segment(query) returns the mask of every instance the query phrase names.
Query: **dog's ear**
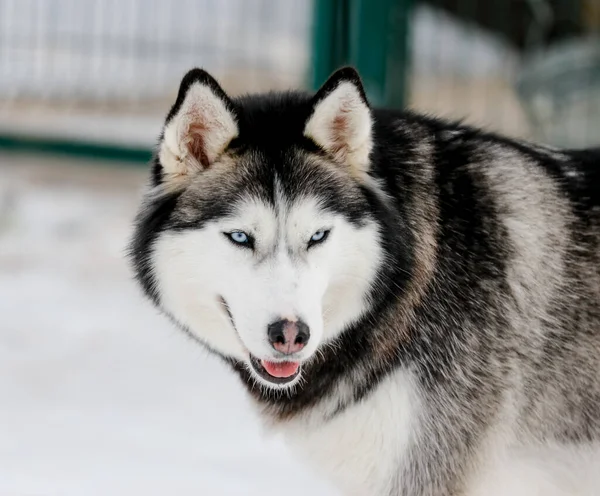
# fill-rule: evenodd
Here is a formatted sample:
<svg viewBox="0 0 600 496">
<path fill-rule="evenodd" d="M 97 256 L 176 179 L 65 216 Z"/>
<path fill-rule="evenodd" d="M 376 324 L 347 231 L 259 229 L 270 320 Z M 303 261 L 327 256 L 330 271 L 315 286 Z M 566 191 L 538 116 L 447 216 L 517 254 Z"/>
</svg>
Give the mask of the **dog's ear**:
<svg viewBox="0 0 600 496">
<path fill-rule="evenodd" d="M 183 180 L 210 167 L 226 149 L 231 140 L 237 136 L 238 130 L 235 107 L 229 98 L 214 78 L 202 69 L 192 69 L 183 77 L 176 100 L 167 117 L 159 149 L 159 157 L 163 180 Z"/>
<path fill-rule="evenodd" d="M 360 77 L 355 69 L 347 67 L 335 72 L 318 91 L 313 98 L 313 111 L 307 121 L 304 132 L 305 136 L 312 140 L 335 160 L 350 167 L 351 172 L 359 175 L 368 171 L 369 167 L 369 156 L 372 149 L 372 117 L 371 112 Z"/>
</svg>

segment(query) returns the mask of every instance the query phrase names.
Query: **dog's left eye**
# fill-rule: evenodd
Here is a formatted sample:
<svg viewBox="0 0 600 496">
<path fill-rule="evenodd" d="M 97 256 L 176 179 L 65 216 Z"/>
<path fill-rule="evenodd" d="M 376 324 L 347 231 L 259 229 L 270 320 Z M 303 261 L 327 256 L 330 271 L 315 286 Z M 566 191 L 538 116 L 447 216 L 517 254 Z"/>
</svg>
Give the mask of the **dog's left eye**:
<svg viewBox="0 0 600 496">
<path fill-rule="evenodd" d="M 308 248 L 317 244 L 322 243 L 326 240 L 330 232 L 329 230 L 319 230 L 313 234 L 308 244 Z"/>
<path fill-rule="evenodd" d="M 224 233 L 227 238 L 232 242 L 237 245 L 245 247 L 252 248 L 253 246 L 253 240 L 251 236 L 246 233 L 242 231 L 232 231 L 234 232 Z"/>
</svg>

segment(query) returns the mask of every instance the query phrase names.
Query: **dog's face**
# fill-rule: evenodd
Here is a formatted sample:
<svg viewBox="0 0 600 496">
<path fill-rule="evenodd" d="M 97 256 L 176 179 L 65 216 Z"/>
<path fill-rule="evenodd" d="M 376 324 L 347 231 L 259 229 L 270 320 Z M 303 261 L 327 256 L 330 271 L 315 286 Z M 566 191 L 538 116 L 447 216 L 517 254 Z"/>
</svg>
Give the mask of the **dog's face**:
<svg viewBox="0 0 600 496">
<path fill-rule="evenodd" d="M 302 377 L 302 364 L 364 313 L 383 256 L 380 247 L 380 232 L 372 214 L 368 169 L 371 146 L 371 115 L 356 73 L 345 70 L 335 76 L 313 97 L 298 95 L 231 100 L 205 71 L 195 70 L 184 77 L 177 101 L 167 119 L 155 165 L 152 188 L 141 211 L 132 248 L 133 259 L 139 280 L 158 306 L 196 338 L 220 354 L 243 362 L 257 382 L 271 388 L 293 387 Z"/>
</svg>

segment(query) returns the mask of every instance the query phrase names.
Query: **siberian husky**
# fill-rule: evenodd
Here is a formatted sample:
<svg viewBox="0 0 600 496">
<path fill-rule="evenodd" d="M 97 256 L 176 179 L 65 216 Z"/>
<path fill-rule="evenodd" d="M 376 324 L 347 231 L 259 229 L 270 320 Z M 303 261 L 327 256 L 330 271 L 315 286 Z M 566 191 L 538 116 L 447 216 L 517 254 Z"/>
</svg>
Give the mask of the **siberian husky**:
<svg viewBox="0 0 600 496">
<path fill-rule="evenodd" d="M 520 142 L 461 125 L 406 112 L 371 108 L 355 69 L 337 70 L 315 95 L 296 92 L 230 97 L 206 71 L 193 69 L 183 79 L 175 104 L 168 114 L 152 166 L 150 184 L 137 217 L 130 255 L 137 279 L 149 298 L 184 331 L 225 360 L 242 380 L 266 423 L 282 432 L 292 446 L 339 484 L 345 494 L 383 496 L 600 495 L 600 152 L 557 150 Z"/>
</svg>

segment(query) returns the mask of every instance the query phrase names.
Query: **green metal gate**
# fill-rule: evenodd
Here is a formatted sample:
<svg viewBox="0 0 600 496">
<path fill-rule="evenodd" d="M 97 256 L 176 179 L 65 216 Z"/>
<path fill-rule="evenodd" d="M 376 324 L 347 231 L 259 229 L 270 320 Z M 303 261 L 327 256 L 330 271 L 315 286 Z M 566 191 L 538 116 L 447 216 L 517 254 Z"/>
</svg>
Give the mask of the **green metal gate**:
<svg viewBox="0 0 600 496">
<path fill-rule="evenodd" d="M 312 86 L 316 88 L 337 68 L 343 65 L 351 65 L 357 68 L 362 76 L 366 91 L 374 104 L 403 107 L 407 98 L 407 83 L 409 48 L 409 16 L 413 0 L 316 0 L 314 9 L 315 17 L 314 32 Z"/>
</svg>

